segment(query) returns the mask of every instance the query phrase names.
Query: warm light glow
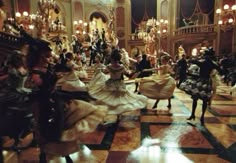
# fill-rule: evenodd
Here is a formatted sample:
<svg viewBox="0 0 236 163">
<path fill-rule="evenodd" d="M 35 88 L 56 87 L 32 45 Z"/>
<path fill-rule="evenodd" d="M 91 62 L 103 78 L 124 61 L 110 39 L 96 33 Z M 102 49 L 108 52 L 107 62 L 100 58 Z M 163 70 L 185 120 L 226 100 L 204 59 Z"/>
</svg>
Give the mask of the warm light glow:
<svg viewBox="0 0 236 163">
<path fill-rule="evenodd" d="M 159 20 L 158 22 L 157 20 L 156 25 L 159 26 L 160 24 Z"/>
<path fill-rule="evenodd" d="M 164 28 L 163 33 L 166 33 L 168 31 L 165 29 Z"/>
<path fill-rule="evenodd" d="M 217 14 L 220 14 L 221 13 L 221 9 L 218 8 L 216 11 Z"/>
<path fill-rule="evenodd" d="M 32 14 L 30 15 L 31 19 L 34 19 L 32 20 L 36 19 L 36 15 L 35 14 Z"/>
<path fill-rule="evenodd" d="M 225 10 L 228 10 L 229 9 L 229 5 L 227 4 L 225 4 L 224 7 Z"/>
<path fill-rule="evenodd" d="M 73 24 L 76 25 L 78 24 L 78 21 L 74 21 Z"/>
<path fill-rule="evenodd" d="M 83 31 L 83 34 L 86 34 L 86 31 Z"/>
<path fill-rule="evenodd" d="M 76 30 L 76 34 L 79 34 L 81 32 L 78 30 Z"/>
<path fill-rule="evenodd" d="M 34 29 L 34 25 L 29 25 L 29 29 L 32 30 Z"/>
<path fill-rule="evenodd" d="M 175 150 L 168 150 L 164 152 L 162 152 L 160 145 L 161 144 L 160 140 L 156 139 L 153 139 L 149 138 L 151 140 L 146 140 L 147 138 L 145 138 L 142 142 L 141 146 L 138 148 L 130 152 L 130 153 L 127 158 L 126 162 L 132 163 L 136 162 L 145 163 L 167 163 L 174 162 L 189 163 L 193 163 L 193 161 L 192 161 L 185 156 L 181 151 Z M 172 145 L 175 147 L 176 147 L 176 145 Z M 145 141 L 148 141 L 146 144 Z"/>
<path fill-rule="evenodd" d="M 79 20 L 79 24 L 82 24 L 84 22 L 81 20 Z"/>
<path fill-rule="evenodd" d="M 168 24 L 168 20 L 165 20 L 164 23 L 167 24 Z"/>
<path fill-rule="evenodd" d="M 84 26 L 87 26 L 89 24 L 86 22 L 84 22 Z"/>
<path fill-rule="evenodd" d="M 221 21 L 220 19 L 218 22 L 219 25 L 222 25 L 223 23 L 222 19 Z"/>
<path fill-rule="evenodd" d="M 27 11 L 24 11 L 23 14 L 23 16 L 27 17 L 29 15 Z"/>
<path fill-rule="evenodd" d="M 192 49 L 192 56 L 197 56 L 197 48 L 193 48 L 195 49 Z"/>
<path fill-rule="evenodd" d="M 157 33 L 160 34 L 161 32 L 159 29 Z"/>
<path fill-rule="evenodd" d="M 162 23 L 165 21 L 162 19 L 159 21 Z"/>
<path fill-rule="evenodd" d="M 231 17 L 228 21 L 228 23 L 233 23 L 234 21 L 233 17 L 232 19 Z"/>
<path fill-rule="evenodd" d="M 234 10 L 236 10 L 236 4 L 234 5 L 233 5 L 231 9 Z"/>
<path fill-rule="evenodd" d="M 16 12 L 15 15 L 17 17 L 21 17 L 21 13 L 20 12 Z"/>
</svg>

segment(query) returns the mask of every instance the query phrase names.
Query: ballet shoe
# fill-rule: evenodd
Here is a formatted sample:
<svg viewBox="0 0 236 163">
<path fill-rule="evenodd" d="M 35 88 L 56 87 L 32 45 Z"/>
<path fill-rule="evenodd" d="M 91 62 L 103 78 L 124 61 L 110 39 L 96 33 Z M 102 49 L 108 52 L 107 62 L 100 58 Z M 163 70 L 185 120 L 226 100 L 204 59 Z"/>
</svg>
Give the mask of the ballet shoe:
<svg viewBox="0 0 236 163">
<path fill-rule="evenodd" d="M 195 120 L 195 116 L 189 116 L 191 117 L 187 118 L 187 120 L 193 120 L 191 119 Z"/>
</svg>

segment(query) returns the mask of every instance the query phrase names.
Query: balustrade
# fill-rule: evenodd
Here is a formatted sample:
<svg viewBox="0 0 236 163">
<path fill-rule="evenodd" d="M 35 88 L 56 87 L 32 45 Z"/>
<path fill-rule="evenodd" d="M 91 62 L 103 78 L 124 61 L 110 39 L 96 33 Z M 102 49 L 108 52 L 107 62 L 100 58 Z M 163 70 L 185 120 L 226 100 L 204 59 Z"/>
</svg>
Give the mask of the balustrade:
<svg viewBox="0 0 236 163">
<path fill-rule="evenodd" d="M 190 34 L 205 33 L 211 33 L 215 32 L 215 27 L 217 27 L 213 24 L 209 25 L 197 25 L 182 27 L 174 31 L 174 35 L 177 36 Z"/>
<path fill-rule="evenodd" d="M 0 32 L 0 38 L 1 44 L 8 44 L 10 46 L 12 45 L 13 46 L 22 44 L 22 38 L 14 35 L 9 34 L 4 32 Z"/>
</svg>

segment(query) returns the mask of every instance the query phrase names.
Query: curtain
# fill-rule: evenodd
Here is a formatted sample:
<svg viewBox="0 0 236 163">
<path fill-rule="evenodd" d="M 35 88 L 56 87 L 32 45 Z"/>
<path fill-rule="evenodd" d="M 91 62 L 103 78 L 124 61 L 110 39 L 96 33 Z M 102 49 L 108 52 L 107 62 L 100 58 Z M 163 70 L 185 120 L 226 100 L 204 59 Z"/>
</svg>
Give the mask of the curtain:
<svg viewBox="0 0 236 163">
<path fill-rule="evenodd" d="M 30 0 L 17 0 L 18 11 L 21 13 L 24 13 L 22 12 L 27 11 L 29 14 L 30 10 Z"/>
<path fill-rule="evenodd" d="M 208 15 L 208 24 L 212 24 L 214 21 L 214 10 L 215 0 L 180 0 L 180 17 L 179 26 L 181 27 L 186 25 L 183 23 L 183 19 L 189 20 L 192 19 L 193 21 L 193 16 L 197 14 L 198 14 L 198 17 L 200 13 L 202 15 L 204 14 Z"/>
<path fill-rule="evenodd" d="M 145 13 L 145 1 L 141 0 L 131 0 L 131 7 L 132 23 L 132 34 L 135 30 L 136 27 L 137 29 L 138 24 L 142 21 L 144 13 Z"/>
<path fill-rule="evenodd" d="M 180 0 L 180 8 L 182 17 L 186 19 L 190 19 L 193 15 L 196 7 L 197 5 L 197 0 Z"/>
<path fill-rule="evenodd" d="M 213 0 L 198 0 L 199 8 L 201 12 L 201 13 L 206 14 L 208 14 L 212 12 L 213 10 L 214 12 L 214 5 L 215 1 Z"/>
<path fill-rule="evenodd" d="M 146 20 L 149 18 L 156 18 L 157 8 L 157 0 L 131 0 L 131 6 L 132 24 L 132 34 L 138 26 L 141 21 Z"/>
</svg>

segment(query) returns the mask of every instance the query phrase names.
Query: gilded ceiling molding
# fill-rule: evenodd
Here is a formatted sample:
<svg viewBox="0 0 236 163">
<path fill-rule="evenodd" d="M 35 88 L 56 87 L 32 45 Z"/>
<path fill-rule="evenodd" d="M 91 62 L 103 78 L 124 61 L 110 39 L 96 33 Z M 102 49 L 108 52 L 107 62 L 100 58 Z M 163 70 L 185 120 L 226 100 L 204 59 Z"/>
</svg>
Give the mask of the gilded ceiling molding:
<svg viewBox="0 0 236 163">
<path fill-rule="evenodd" d="M 60 0 L 60 2 L 64 2 L 71 3 L 73 1 L 71 0 Z M 58 0 L 57 1 L 58 3 Z"/>
</svg>

